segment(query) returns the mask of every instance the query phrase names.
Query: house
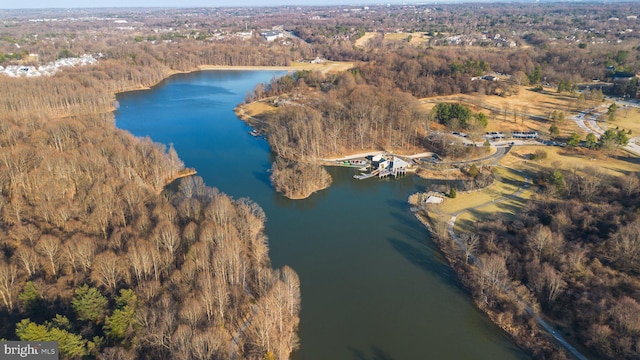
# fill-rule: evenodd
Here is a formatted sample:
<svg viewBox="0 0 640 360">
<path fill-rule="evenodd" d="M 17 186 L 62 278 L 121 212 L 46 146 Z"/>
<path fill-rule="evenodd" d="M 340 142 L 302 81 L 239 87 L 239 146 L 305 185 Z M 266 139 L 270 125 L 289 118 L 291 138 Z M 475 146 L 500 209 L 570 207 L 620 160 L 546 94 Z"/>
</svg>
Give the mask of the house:
<svg viewBox="0 0 640 360">
<path fill-rule="evenodd" d="M 425 204 L 441 204 L 444 200 L 444 198 L 436 196 L 430 195 L 424 200 Z"/>
<path fill-rule="evenodd" d="M 497 76 L 487 75 L 483 76 L 482 75 L 482 79 L 488 81 L 497 81 L 500 79 Z"/>
<path fill-rule="evenodd" d="M 612 81 L 615 83 L 623 83 L 628 82 L 634 79 L 634 78 L 638 76 L 634 73 L 630 72 L 616 71 L 612 76 Z"/>
<path fill-rule="evenodd" d="M 260 34 L 266 39 L 266 40 L 270 42 L 280 38 L 284 38 L 284 34 L 282 32 L 278 31 L 267 31 Z"/>
<path fill-rule="evenodd" d="M 407 168 L 410 164 L 407 162 L 399 158 L 394 156 L 391 165 L 391 169 L 392 173 L 405 173 L 407 169 Z"/>
</svg>

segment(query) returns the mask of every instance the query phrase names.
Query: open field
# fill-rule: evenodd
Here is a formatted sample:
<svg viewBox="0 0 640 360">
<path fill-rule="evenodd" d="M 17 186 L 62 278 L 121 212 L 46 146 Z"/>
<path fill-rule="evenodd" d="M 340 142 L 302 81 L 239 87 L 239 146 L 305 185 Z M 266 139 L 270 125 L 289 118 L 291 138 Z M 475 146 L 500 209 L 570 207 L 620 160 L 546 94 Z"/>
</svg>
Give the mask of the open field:
<svg viewBox="0 0 640 360">
<path fill-rule="evenodd" d="M 621 129 L 633 131 L 630 137 L 635 137 L 640 136 L 640 109 L 633 107 L 623 107 L 619 105 L 616 113 L 616 117 L 615 121 L 609 123 L 601 124 L 600 125 L 603 129 L 619 127 Z"/>
<path fill-rule="evenodd" d="M 231 66 L 209 65 L 204 65 L 199 67 L 200 70 L 282 70 L 287 71 L 310 70 L 314 71 L 315 70 L 325 73 L 331 73 L 344 71 L 354 67 L 354 62 L 342 62 L 326 61 L 321 63 L 315 64 L 303 62 L 295 62 L 288 66 Z"/>
<path fill-rule="evenodd" d="M 263 101 L 257 101 L 249 104 L 243 105 L 242 108 L 245 114 L 249 116 L 254 117 L 258 115 L 264 115 L 273 111 L 277 108 Z"/>
<path fill-rule="evenodd" d="M 600 151 L 590 151 L 582 148 L 576 149 L 556 147 L 534 147 L 525 146 L 514 148 L 507 157 L 503 158 L 501 163 L 514 168 L 524 170 L 528 169 L 538 171 L 541 167 L 556 168 L 581 172 L 585 175 L 592 173 L 594 168 L 607 174 L 617 176 L 640 171 L 640 158 L 627 156 L 629 155 L 620 151 L 617 157 L 608 157 Z M 547 154 L 547 158 L 539 161 L 523 161 L 530 155 L 542 148 Z"/>
<path fill-rule="evenodd" d="M 374 38 L 377 33 L 375 32 L 366 32 L 362 37 L 356 40 L 354 45 L 355 47 L 359 47 L 361 48 L 365 46 L 370 40 Z"/>
<path fill-rule="evenodd" d="M 403 41 L 408 42 L 413 45 L 419 45 L 425 43 L 431 38 L 423 33 L 419 32 L 410 33 L 404 32 L 396 32 L 394 33 L 387 33 L 383 36 L 385 41 Z"/>
<path fill-rule="evenodd" d="M 572 132 L 580 130 L 570 118 L 579 113 L 576 108 L 576 102 L 575 98 L 566 94 L 558 94 L 549 88 L 542 92 L 534 92 L 527 87 L 521 86 L 518 94 L 509 96 L 470 94 L 461 94 L 420 99 L 425 110 L 430 111 L 438 102 L 458 102 L 470 106 L 473 111 L 486 113 L 489 121 L 486 131 L 537 131 L 541 133 L 547 133 L 552 123 L 548 120 L 550 114 L 554 111 L 565 112 L 565 121 L 555 124 L 560 128 L 561 136 L 567 136 Z"/>
<path fill-rule="evenodd" d="M 474 222 L 490 219 L 498 215 L 505 216 L 512 216 L 522 207 L 526 200 L 535 197 L 535 188 L 525 187 L 524 191 L 514 198 L 508 198 L 496 203 L 491 202 L 514 193 L 524 184 L 524 173 L 531 178 L 543 168 L 558 168 L 576 171 L 586 176 L 593 176 L 594 171 L 601 171 L 609 175 L 617 176 L 640 171 L 640 158 L 634 157 L 620 157 L 610 158 L 597 151 L 587 151 L 583 149 L 572 150 L 567 148 L 553 147 L 525 146 L 516 147 L 506 156 L 501 161 L 502 168 L 495 168 L 497 176 L 495 183 L 485 189 L 476 192 L 460 194 L 454 199 L 448 199 L 438 208 L 439 212 L 452 215 L 466 209 L 471 209 L 459 215 L 455 226 L 456 231 L 472 231 Z M 539 161 L 527 160 L 532 153 L 542 148 L 547 154 L 547 158 Z"/>
<path fill-rule="evenodd" d="M 448 199 L 440 206 L 440 210 L 449 214 L 453 214 L 463 210 L 481 205 L 495 200 L 503 196 L 512 194 L 518 190 L 524 182 L 525 179 L 523 175 L 511 169 L 503 168 L 495 168 L 496 180 L 493 184 L 483 190 L 466 193 L 459 193 L 455 199 Z"/>
</svg>

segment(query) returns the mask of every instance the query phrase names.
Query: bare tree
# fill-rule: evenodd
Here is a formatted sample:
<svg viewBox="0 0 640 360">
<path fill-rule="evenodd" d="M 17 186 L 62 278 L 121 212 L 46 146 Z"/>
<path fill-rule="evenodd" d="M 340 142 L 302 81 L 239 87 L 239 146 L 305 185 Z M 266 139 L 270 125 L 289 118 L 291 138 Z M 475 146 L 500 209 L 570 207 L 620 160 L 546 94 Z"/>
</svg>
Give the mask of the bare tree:
<svg viewBox="0 0 640 360">
<path fill-rule="evenodd" d="M 638 261 L 640 258 L 640 221 L 636 220 L 636 221 L 622 227 L 615 233 L 611 237 L 609 241 L 610 245 L 609 248 L 618 266 L 625 268 L 630 267 L 636 269 L 638 268 Z"/>
<path fill-rule="evenodd" d="M 14 295 L 17 290 L 17 267 L 14 265 L 9 263 L 2 257 L 0 257 L 0 297 L 2 300 L 4 305 L 9 311 L 13 310 L 13 301 Z"/>
<path fill-rule="evenodd" d="M 544 294 L 546 300 L 549 304 L 555 301 L 556 299 L 562 292 L 566 286 L 566 282 L 562 278 L 561 274 L 557 271 L 551 266 L 545 262 L 538 276 L 539 278 L 539 287 L 538 291 L 540 294 Z"/>
<path fill-rule="evenodd" d="M 609 312 L 613 320 L 616 329 L 624 334 L 633 335 L 640 334 L 640 305 L 632 297 L 624 296 L 616 301 L 615 305 L 611 308 Z"/>
<path fill-rule="evenodd" d="M 537 252 L 538 258 L 542 258 L 543 253 L 549 244 L 552 240 L 553 235 L 551 231 L 547 226 L 543 225 L 537 225 L 533 230 L 529 236 L 527 240 L 528 244 L 533 250 Z"/>
<path fill-rule="evenodd" d="M 123 274 L 123 270 L 120 258 L 116 254 L 111 251 L 107 251 L 96 255 L 92 270 L 91 277 L 98 284 L 105 287 L 111 291 L 115 290 L 119 281 L 124 278 Z"/>
<path fill-rule="evenodd" d="M 153 239 L 155 244 L 158 249 L 164 249 L 168 252 L 170 257 L 173 258 L 174 254 L 177 250 L 180 244 L 181 239 L 178 230 L 174 224 L 166 221 L 162 221 L 158 225 L 154 231 L 154 235 Z"/>
<path fill-rule="evenodd" d="M 21 247 L 16 250 L 15 256 L 18 261 L 23 267 L 27 274 L 29 278 L 33 276 L 40 268 L 39 255 L 30 247 Z"/>
<path fill-rule="evenodd" d="M 479 236 L 475 233 L 465 233 L 461 235 L 462 245 L 462 249 L 464 253 L 465 257 L 465 263 L 468 264 L 470 259 L 475 253 L 479 244 Z"/>
<path fill-rule="evenodd" d="M 188 324 L 194 330 L 199 327 L 199 325 L 204 318 L 205 314 L 204 309 L 201 302 L 194 297 L 189 297 L 183 304 L 179 314 L 180 318 Z"/>
<path fill-rule="evenodd" d="M 95 239 L 80 235 L 75 235 L 77 236 L 72 237 L 69 247 L 70 250 L 75 250 L 76 254 L 75 255 L 81 267 L 84 272 L 88 272 L 91 268 L 95 257 L 96 249 L 97 245 L 96 244 Z"/>
<path fill-rule="evenodd" d="M 62 245 L 60 239 L 52 235 L 42 235 L 38 241 L 37 246 L 38 252 L 47 258 L 51 270 L 52 276 L 57 276 L 60 263 L 60 256 Z"/>
<path fill-rule="evenodd" d="M 478 277 L 478 282 L 484 294 L 488 289 L 494 291 L 505 285 L 508 277 L 508 271 L 506 267 L 506 263 L 504 257 L 495 254 L 487 255 L 483 254 L 478 257 L 479 262 L 478 269 L 479 272 Z"/>
</svg>

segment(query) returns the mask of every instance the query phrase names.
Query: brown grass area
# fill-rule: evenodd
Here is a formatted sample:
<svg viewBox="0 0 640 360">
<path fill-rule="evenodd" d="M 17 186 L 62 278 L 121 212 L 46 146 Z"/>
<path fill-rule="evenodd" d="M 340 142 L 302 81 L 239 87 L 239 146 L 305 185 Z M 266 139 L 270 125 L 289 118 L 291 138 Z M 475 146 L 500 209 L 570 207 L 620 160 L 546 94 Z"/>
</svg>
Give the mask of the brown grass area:
<svg viewBox="0 0 640 360">
<path fill-rule="evenodd" d="M 617 176 L 640 171 L 640 158 L 630 156 L 626 153 L 619 151 L 616 157 L 608 157 L 600 151 L 594 150 L 593 151 L 581 148 L 574 149 L 570 148 L 552 147 L 527 146 L 514 148 L 501 162 L 504 166 L 510 166 L 522 170 L 526 170 L 538 172 L 541 167 L 565 169 L 566 170 L 575 170 L 582 173 L 587 176 L 595 168 L 610 175 Z M 538 149 L 543 149 L 547 154 L 547 158 L 539 161 L 525 160 Z"/>
<path fill-rule="evenodd" d="M 426 168 L 419 168 L 416 173 L 419 177 L 427 179 L 440 179 L 449 180 L 464 179 L 468 180 L 470 177 L 463 173 L 461 169 L 455 168 L 442 171 L 425 169 Z"/>
<path fill-rule="evenodd" d="M 425 35 L 424 33 L 418 32 L 411 33 L 401 32 L 397 32 L 393 33 L 387 33 L 383 36 L 385 41 L 404 41 L 406 42 L 411 35 L 411 40 L 409 43 L 412 45 L 419 45 L 425 43 L 430 37 Z"/>
<path fill-rule="evenodd" d="M 287 71 L 310 70 L 314 71 L 315 70 L 325 73 L 334 73 L 348 70 L 354 66 L 354 62 L 346 62 L 326 61 L 321 63 L 316 64 L 297 62 L 292 63 L 290 66 L 232 66 L 210 65 L 203 65 L 198 68 L 201 70 L 282 70 Z"/>
<path fill-rule="evenodd" d="M 439 102 L 458 102 L 463 103 L 471 107 L 473 111 L 485 113 L 490 121 L 485 131 L 538 131 L 546 134 L 552 122 L 532 118 L 532 116 L 540 116 L 546 119 L 554 110 L 564 112 L 566 120 L 562 123 L 557 124 L 561 131 L 561 135 L 568 135 L 579 128 L 569 118 L 578 113 L 575 107 L 575 98 L 566 94 L 558 94 L 549 89 L 542 92 L 534 92 L 523 86 L 517 95 L 506 96 L 471 94 L 459 94 L 421 99 L 424 110 L 429 111 Z M 517 114 L 514 122 L 514 109 Z M 522 113 L 529 115 L 523 118 Z M 507 112 L 506 118 L 504 112 L 505 108 Z"/>
<path fill-rule="evenodd" d="M 558 168 L 568 170 L 573 170 L 585 176 L 593 175 L 594 168 L 610 175 L 617 176 L 640 171 L 640 158 L 630 157 L 624 153 L 620 152 L 618 157 L 608 157 L 599 151 L 592 151 L 585 149 L 577 149 L 554 147 L 526 146 L 515 148 L 499 162 L 505 168 L 496 168 L 498 178 L 494 184 L 480 191 L 458 195 L 455 199 L 449 199 L 439 207 L 440 211 L 450 214 L 477 206 L 481 206 L 460 214 L 456 223 L 456 231 L 472 231 L 475 222 L 490 219 L 498 215 L 505 216 L 513 216 L 524 205 L 525 201 L 535 196 L 535 187 L 527 188 L 519 197 L 510 198 L 495 204 L 487 204 L 506 195 L 513 194 L 523 184 L 524 178 L 523 174 L 527 174 L 530 178 L 544 168 Z M 539 161 L 529 160 L 531 154 L 541 149 L 547 153 L 547 158 Z"/>
<path fill-rule="evenodd" d="M 615 128 L 617 125 L 620 129 L 631 130 L 632 132 L 631 137 L 636 137 L 640 136 L 640 109 L 633 107 L 623 107 L 619 106 L 616 115 L 616 120 L 608 124 L 608 127 L 604 124 L 599 124 L 603 129 L 607 129 L 609 127 Z"/>
<path fill-rule="evenodd" d="M 275 110 L 276 107 L 266 102 L 262 101 L 257 101 L 242 106 L 243 111 L 246 115 L 254 117 L 260 115 L 264 115 Z"/>
<path fill-rule="evenodd" d="M 366 32 L 365 35 L 360 38 L 356 40 L 354 45 L 357 47 L 364 47 L 371 39 L 375 37 L 376 33 L 377 32 Z"/>
</svg>

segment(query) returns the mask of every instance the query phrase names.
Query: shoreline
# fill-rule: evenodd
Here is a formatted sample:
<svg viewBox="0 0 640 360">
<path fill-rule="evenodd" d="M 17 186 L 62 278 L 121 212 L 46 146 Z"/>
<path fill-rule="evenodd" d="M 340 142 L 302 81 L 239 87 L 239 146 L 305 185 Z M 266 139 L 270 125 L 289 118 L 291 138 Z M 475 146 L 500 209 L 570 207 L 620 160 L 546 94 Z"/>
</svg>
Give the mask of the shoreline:
<svg viewBox="0 0 640 360">
<path fill-rule="evenodd" d="M 138 91 L 149 90 L 158 85 L 173 75 L 203 71 L 264 71 L 275 70 L 290 71 L 301 70 L 301 68 L 283 67 L 248 66 L 244 67 L 234 66 L 228 66 L 206 65 L 190 71 L 173 71 L 165 76 L 155 84 L 149 86 L 130 89 L 124 89 L 115 93 L 115 95 L 132 91 Z M 443 246 L 436 241 L 437 231 L 429 221 L 415 213 L 415 215 L 419 222 L 424 226 L 431 236 L 432 240 L 446 259 L 449 267 L 455 274 L 456 282 L 459 287 L 467 291 L 460 279 L 460 275 L 453 265 L 453 259 Z M 392 152 L 381 150 L 372 150 L 364 152 L 353 153 L 333 158 L 324 158 L 319 160 L 330 162 L 353 159 L 355 158 L 378 154 L 393 154 Z M 468 296 L 468 299 L 494 324 L 503 331 L 506 335 L 515 340 L 514 336 L 496 323 L 489 313 L 478 306 L 473 297 Z M 296 200 L 306 199 L 315 193 L 327 189 L 331 185 L 314 191 L 305 196 L 292 198 L 280 193 L 279 194 L 287 199 Z M 432 153 L 424 152 L 410 155 L 399 155 L 403 157 L 411 159 L 424 156 L 428 156 Z M 241 118 L 236 110 L 236 115 L 238 119 L 246 122 L 246 119 Z M 113 114 L 115 109 L 109 110 Z M 519 348 L 520 346 L 514 341 Z"/>
<path fill-rule="evenodd" d="M 190 72 L 205 71 L 286 71 L 303 70 L 305 69 L 292 66 L 239 66 L 217 65 L 200 65 L 197 70 L 190 71 Z"/>
</svg>

